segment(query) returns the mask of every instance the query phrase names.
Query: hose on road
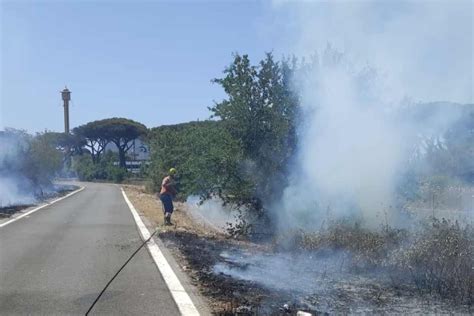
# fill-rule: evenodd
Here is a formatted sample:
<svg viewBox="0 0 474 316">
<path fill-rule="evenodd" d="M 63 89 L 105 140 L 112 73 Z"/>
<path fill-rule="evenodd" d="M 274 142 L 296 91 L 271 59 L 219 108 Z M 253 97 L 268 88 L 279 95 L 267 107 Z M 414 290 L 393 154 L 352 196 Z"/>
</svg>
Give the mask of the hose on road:
<svg viewBox="0 0 474 316">
<path fill-rule="evenodd" d="M 147 240 L 145 240 L 127 260 L 115 274 L 109 281 L 94 301 L 85 314 L 87 316 L 88 316 L 91 311 L 95 305 L 99 300 L 108 287 L 128 263 L 139 251 L 146 244 L 147 244 L 158 231 L 158 229 L 156 229 L 150 236 Z"/>
</svg>

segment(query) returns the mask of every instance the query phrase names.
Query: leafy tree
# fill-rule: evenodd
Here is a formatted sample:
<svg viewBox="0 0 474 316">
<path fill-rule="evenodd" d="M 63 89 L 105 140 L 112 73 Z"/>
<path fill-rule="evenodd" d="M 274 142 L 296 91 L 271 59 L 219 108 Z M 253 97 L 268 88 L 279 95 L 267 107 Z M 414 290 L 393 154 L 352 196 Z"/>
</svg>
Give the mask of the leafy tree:
<svg viewBox="0 0 474 316">
<path fill-rule="evenodd" d="M 241 164 L 241 170 L 244 178 L 249 179 L 253 186 L 251 192 L 237 193 L 237 199 L 259 212 L 263 211 L 264 204 L 278 196 L 286 185 L 286 167 L 296 148 L 296 131 L 294 122 L 298 109 L 298 97 L 291 91 L 290 82 L 293 69 L 288 60 L 281 63 L 275 61 L 270 52 L 260 63 L 258 67 L 252 66 L 247 55 L 235 55 L 233 63 L 224 71 L 224 78 L 213 80 L 224 88 L 228 98 L 210 108 L 214 116 L 220 118 L 229 132 L 239 143 L 242 149 L 244 159 Z"/>
<path fill-rule="evenodd" d="M 86 124 L 77 127 L 73 129 L 74 140 L 76 140 L 79 145 L 83 144 L 87 148 L 91 155 L 92 161 L 93 163 L 97 163 L 100 161 L 100 157 L 109 141 L 106 131 L 103 126 L 102 121 L 93 121 Z"/>
<path fill-rule="evenodd" d="M 50 145 L 54 147 L 62 153 L 63 153 L 63 161 L 64 163 L 68 162 L 73 155 L 81 155 L 83 152 L 83 148 L 86 144 L 86 139 L 78 135 L 72 134 L 68 134 L 60 132 L 55 132 L 47 131 L 42 134 Z"/>
<path fill-rule="evenodd" d="M 91 154 L 92 162 L 96 164 L 100 162 L 100 158 L 104 151 L 108 143 L 112 142 L 117 146 L 119 154 L 119 166 L 122 168 L 126 168 L 126 154 L 133 145 L 132 141 L 138 138 L 147 136 L 147 128 L 142 124 L 132 120 L 123 118 L 109 118 L 90 122 L 73 129 L 73 133 L 80 139 L 82 138 L 85 145 Z"/>
<path fill-rule="evenodd" d="M 51 135 L 47 133 L 40 133 L 34 136 L 27 134 L 26 132 L 12 129 L 8 129 L 0 133 L 0 138 L 2 145 L 0 152 L 0 175 L 11 175 L 23 179 L 27 179 L 30 184 L 35 190 L 38 189 L 41 193 L 41 188 L 51 184 L 51 181 L 57 173 L 62 167 L 62 155 L 51 142 Z"/>
<path fill-rule="evenodd" d="M 152 155 L 148 172 L 155 190 L 159 190 L 162 180 L 171 166 L 178 169 L 179 179 L 179 196 L 185 197 L 191 194 L 199 195 L 205 199 L 213 195 L 225 195 L 229 197 L 234 193 L 245 191 L 244 179 L 240 178 L 240 172 L 238 172 L 238 162 L 242 157 L 242 153 L 238 144 L 221 122 L 213 121 L 205 121 L 201 122 L 193 122 L 167 126 L 162 126 L 152 129 L 149 135 Z"/>
<path fill-rule="evenodd" d="M 77 174 L 78 178 L 82 181 L 91 181 L 97 179 L 97 173 L 98 171 L 97 164 L 94 164 L 94 163 L 91 156 L 87 155 L 80 155 L 82 156 L 75 157 L 72 163 L 72 167 L 75 171 Z"/>
<path fill-rule="evenodd" d="M 127 174 L 126 170 L 116 165 L 116 161 L 118 160 L 118 155 L 110 151 L 107 151 L 98 163 L 94 163 L 90 155 L 84 155 L 76 157 L 73 161 L 73 168 L 76 172 L 79 179 L 84 181 L 105 180 L 116 182 L 120 183 L 126 178 Z"/>
<path fill-rule="evenodd" d="M 145 125 L 129 119 L 121 118 L 111 118 L 95 122 L 100 128 L 100 130 L 104 139 L 113 143 L 117 146 L 119 155 L 119 166 L 122 168 L 126 168 L 126 153 L 131 149 L 133 145 L 132 141 L 141 137 L 145 137 L 148 131 Z"/>
<path fill-rule="evenodd" d="M 24 170 L 25 174 L 34 184 L 41 185 L 49 184 L 57 172 L 61 171 L 63 161 L 61 152 L 57 150 L 55 146 L 51 143 L 47 133 L 42 134 L 38 134 L 30 141 L 28 149 L 25 156 Z"/>
</svg>

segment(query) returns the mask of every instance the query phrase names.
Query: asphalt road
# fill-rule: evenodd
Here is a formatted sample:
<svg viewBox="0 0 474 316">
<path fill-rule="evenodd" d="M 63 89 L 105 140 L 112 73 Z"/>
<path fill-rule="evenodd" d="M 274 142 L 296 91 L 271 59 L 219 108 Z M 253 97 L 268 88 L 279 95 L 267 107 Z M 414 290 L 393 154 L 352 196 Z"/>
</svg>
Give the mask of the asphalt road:
<svg viewBox="0 0 474 316">
<path fill-rule="evenodd" d="M 85 190 L 27 216 L 0 229 L 0 315 L 83 315 L 107 282 L 137 247 L 141 242 L 135 223 L 118 186 L 106 184 L 88 184 Z M 95 307 L 91 315 L 179 315 L 179 312 L 159 272 L 146 249 L 142 249 L 114 281 Z"/>
</svg>

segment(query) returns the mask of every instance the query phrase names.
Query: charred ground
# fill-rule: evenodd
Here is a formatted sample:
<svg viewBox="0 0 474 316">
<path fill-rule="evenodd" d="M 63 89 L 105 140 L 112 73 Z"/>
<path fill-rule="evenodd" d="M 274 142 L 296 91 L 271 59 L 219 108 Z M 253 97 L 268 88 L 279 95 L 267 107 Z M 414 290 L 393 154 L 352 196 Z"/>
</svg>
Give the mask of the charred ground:
<svg viewBox="0 0 474 316">
<path fill-rule="evenodd" d="M 179 204 L 174 217 L 176 225 L 170 228 L 163 227 L 160 237 L 177 259 L 181 267 L 189 276 L 194 284 L 208 300 L 216 315 L 294 315 L 298 311 L 308 311 L 315 315 L 338 313 L 472 313 L 473 292 L 471 282 L 474 278 L 473 272 L 465 270 L 472 262 L 471 229 L 446 220 L 435 221 L 414 235 L 405 230 L 395 230 L 387 227 L 377 232 L 368 231 L 356 225 L 345 223 L 332 223 L 315 235 L 295 231 L 289 236 L 276 237 L 272 242 L 259 243 L 237 240 L 194 221 L 187 213 L 185 205 Z M 162 218 L 158 202 L 142 188 L 129 186 L 127 193 L 136 207 L 156 224 L 160 224 Z M 465 249 L 456 253 L 456 249 Z"/>
</svg>

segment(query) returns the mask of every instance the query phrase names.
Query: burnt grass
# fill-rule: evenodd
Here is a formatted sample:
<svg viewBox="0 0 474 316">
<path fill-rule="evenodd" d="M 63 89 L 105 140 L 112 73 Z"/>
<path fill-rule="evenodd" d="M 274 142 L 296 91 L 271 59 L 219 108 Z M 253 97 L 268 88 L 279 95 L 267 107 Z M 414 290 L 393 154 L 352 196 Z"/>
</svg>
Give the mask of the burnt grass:
<svg viewBox="0 0 474 316">
<path fill-rule="evenodd" d="M 201 237 L 194 233 L 182 231 L 170 231 L 159 234 L 165 245 L 173 250 L 178 250 L 182 256 L 188 266 L 186 270 L 191 277 L 193 284 L 199 288 L 204 296 L 210 299 L 214 313 L 218 315 L 296 315 L 297 310 L 307 311 L 317 315 L 322 313 L 292 301 L 292 295 L 283 291 L 270 290 L 255 282 L 236 279 L 224 274 L 217 274 L 213 272 L 214 265 L 223 259 L 219 256 L 223 250 L 239 249 L 242 245 L 231 239 L 224 239 L 213 237 Z M 284 309 L 283 305 L 289 303 L 290 309 Z"/>
<path fill-rule="evenodd" d="M 79 187 L 72 185 L 63 185 L 58 187 L 57 191 L 46 193 L 42 193 L 35 197 L 40 201 L 44 201 L 48 199 L 56 198 L 64 196 L 73 191 Z M 6 218 L 10 217 L 16 213 L 36 205 L 37 204 L 16 204 L 0 207 L 0 218 Z"/>
<path fill-rule="evenodd" d="M 2 207 L 0 209 L 0 218 L 4 218 L 9 217 L 18 212 L 22 210 L 30 207 L 34 205 L 26 204 L 20 204 L 22 205 L 17 205 Z"/>
<path fill-rule="evenodd" d="M 293 247 L 286 249 L 273 245 L 266 247 L 219 236 L 203 236 L 187 231 L 169 231 L 161 233 L 160 237 L 167 247 L 171 249 L 202 294 L 210 300 L 212 309 L 216 315 L 296 315 L 296 311 L 307 311 L 314 315 L 360 313 L 393 313 L 397 314 L 420 313 L 472 313 L 472 283 L 473 271 L 469 271 L 471 257 L 469 244 L 462 244 L 473 240 L 469 237 L 462 239 L 464 231 L 455 225 L 445 222 L 437 222 L 434 226 L 419 236 L 419 240 L 401 252 L 394 251 L 408 238 L 403 232 L 395 232 L 388 230 L 384 233 L 374 234 L 354 227 L 336 226 L 318 235 L 304 235 L 292 240 Z M 321 285 L 314 292 L 306 293 L 270 288 L 261 283 L 237 278 L 214 270 L 216 264 L 228 264 L 223 252 L 238 253 L 242 251 L 257 255 L 269 255 L 285 253 L 291 255 L 306 254 L 310 251 L 330 248 L 349 251 L 350 255 L 342 261 L 348 269 L 331 268 L 326 272 L 305 276 L 301 279 L 302 286 L 309 284 Z M 457 254 L 450 251 L 457 248 L 468 250 Z M 315 260 L 311 264 L 318 265 L 319 261 Z M 450 272 L 451 265 L 456 267 Z"/>
<path fill-rule="evenodd" d="M 313 315 L 327 315 L 336 313 L 371 312 L 406 312 L 406 308 L 398 309 L 385 308 L 387 304 L 407 304 L 401 301 L 400 297 L 414 294 L 413 289 L 406 287 L 399 287 L 395 289 L 389 289 L 371 279 L 361 278 L 356 276 L 346 275 L 344 280 L 333 280 L 329 278 L 323 281 L 325 286 L 323 290 L 313 295 L 267 288 L 263 285 L 256 282 L 238 279 L 222 273 L 216 273 L 212 270 L 216 263 L 226 261 L 219 255 L 224 251 L 230 251 L 253 247 L 252 244 L 244 243 L 231 239 L 225 239 L 213 237 L 203 237 L 191 232 L 181 231 L 168 231 L 159 235 L 167 247 L 174 251 L 181 263 L 187 265 L 185 269 L 195 286 L 199 288 L 202 294 L 210 300 L 212 309 L 215 315 L 296 315 L 299 310 L 309 312 Z M 263 249 L 253 249 L 257 253 Z M 310 277 L 306 282 L 313 282 Z M 415 304 L 421 304 L 418 300 Z"/>
</svg>

